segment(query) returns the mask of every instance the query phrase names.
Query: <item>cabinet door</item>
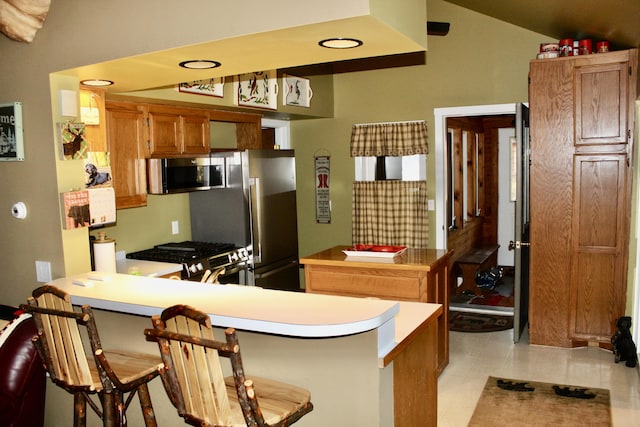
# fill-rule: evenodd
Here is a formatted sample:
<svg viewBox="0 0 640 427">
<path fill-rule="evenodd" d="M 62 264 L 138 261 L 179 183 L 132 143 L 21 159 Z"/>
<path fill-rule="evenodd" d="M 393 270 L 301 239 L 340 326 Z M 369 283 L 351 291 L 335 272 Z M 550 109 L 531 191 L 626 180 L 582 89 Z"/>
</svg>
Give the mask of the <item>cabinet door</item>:
<svg viewBox="0 0 640 427">
<path fill-rule="evenodd" d="M 148 116 L 149 122 L 150 152 L 151 156 L 163 156 L 180 154 L 182 149 L 180 138 L 180 133 L 181 119 L 179 115 L 157 111 L 150 109 Z"/>
<path fill-rule="evenodd" d="M 146 206 L 147 197 L 146 186 L 146 165 L 144 144 L 146 140 L 144 123 L 145 117 L 144 111 L 140 110 L 133 104 L 110 103 L 106 104 L 107 143 L 109 147 L 114 189 L 116 197 L 116 209 Z"/>
<path fill-rule="evenodd" d="M 616 319 L 624 314 L 626 290 L 626 250 L 628 243 L 628 203 L 626 154 L 609 155 L 576 155 L 574 163 L 574 197 L 572 229 L 572 261 L 571 336 L 574 341 L 583 342 L 594 341 L 605 342 L 610 339 Z"/>
<path fill-rule="evenodd" d="M 186 154 L 206 154 L 210 152 L 210 130 L 209 115 L 184 115 L 181 122 L 182 126 L 182 152 Z"/>
<path fill-rule="evenodd" d="M 611 64 L 600 64 L 575 67 L 575 125 L 576 145 L 601 145 L 627 143 L 628 93 L 629 66 L 627 62 L 619 62 Z"/>
</svg>

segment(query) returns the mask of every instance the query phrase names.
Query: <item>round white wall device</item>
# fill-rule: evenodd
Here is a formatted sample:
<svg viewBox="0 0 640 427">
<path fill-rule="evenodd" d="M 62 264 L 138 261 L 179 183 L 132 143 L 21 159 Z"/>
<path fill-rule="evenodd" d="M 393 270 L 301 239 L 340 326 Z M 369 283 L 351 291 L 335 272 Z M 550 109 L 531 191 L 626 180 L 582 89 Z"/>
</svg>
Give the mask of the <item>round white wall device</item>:
<svg viewBox="0 0 640 427">
<path fill-rule="evenodd" d="M 12 216 L 18 219 L 22 219 L 26 218 L 27 214 L 27 209 L 26 205 L 22 202 L 17 202 L 12 206 L 11 210 Z"/>
</svg>

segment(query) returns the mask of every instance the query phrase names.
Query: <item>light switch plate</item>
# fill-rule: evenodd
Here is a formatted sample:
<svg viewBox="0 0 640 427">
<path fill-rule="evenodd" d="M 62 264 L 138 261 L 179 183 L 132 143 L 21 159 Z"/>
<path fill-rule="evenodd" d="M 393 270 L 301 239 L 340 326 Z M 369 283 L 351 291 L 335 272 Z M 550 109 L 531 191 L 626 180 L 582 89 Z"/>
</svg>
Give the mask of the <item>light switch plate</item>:
<svg viewBox="0 0 640 427">
<path fill-rule="evenodd" d="M 179 223 L 176 219 L 174 222 L 173 220 L 171 224 L 172 228 L 172 234 L 174 235 L 179 234 Z"/>
<path fill-rule="evenodd" d="M 50 262 L 46 261 L 35 261 L 37 281 L 43 283 L 47 283 L 52 281 L 51 266 Z"/>
</svg>

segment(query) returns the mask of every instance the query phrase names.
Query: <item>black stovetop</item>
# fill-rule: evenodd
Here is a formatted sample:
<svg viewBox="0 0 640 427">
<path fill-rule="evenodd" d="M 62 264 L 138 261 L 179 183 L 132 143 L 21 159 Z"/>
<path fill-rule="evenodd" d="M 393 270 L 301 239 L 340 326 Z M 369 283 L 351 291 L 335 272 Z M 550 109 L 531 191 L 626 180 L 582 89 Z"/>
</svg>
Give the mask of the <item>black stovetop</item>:
<svg viewBox="0 0 640 427">
<path fill-rule="evenodd" d="M 185 263 L 191 261 L 211 258 L 221 254 L 225 254 L 233 251 L 238 248 L 230 243 L 217 243 L 190 241 L 174 242 L 154 246 L 153 248 L 125 254 L 127 258 L 151 261 L 178 263 Z"/>
</svg>

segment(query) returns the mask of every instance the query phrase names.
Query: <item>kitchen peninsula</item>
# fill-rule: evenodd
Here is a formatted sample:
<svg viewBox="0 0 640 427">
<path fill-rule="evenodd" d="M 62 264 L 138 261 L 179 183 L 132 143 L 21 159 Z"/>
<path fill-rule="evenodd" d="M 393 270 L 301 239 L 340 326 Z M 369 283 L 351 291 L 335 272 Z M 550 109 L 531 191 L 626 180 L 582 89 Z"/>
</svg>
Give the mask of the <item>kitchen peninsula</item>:
<svg viewBox="0 0 640 427">
<path fill-rule="evenodd" d="M 360 256 L 347 256 L 343 251 L 350 249 L 350 246 L 337 246 L 300 259 L 300 264 L 304 265 L 306 292 L 324 294 L 363 297 L 371 297 L 385 299 L 439 304 L 443 306 L 443 311 L 437 322 L 438 338 L 438 372 L 441 373 L 447 365 L 449 360 L 448 303 L 449 260 L 451 253 L 445 250 L 408 248 L 403 253 L 392 258 L 387 258 Z"/>
<path fill-rule="evenodd" d="M 238 285 L 216 285 L 149 277 L 91 272 L 86 274 L 54 280 L 51 284 L 68 292 L 74 305 L 88 304 L 94 309 L 104 347 L 129 348 L 154 354 L 158 351 L 156 343 L 145 342 L 142 330 L 151 326 L 149 318 L 171 305 L 179 303 L 191 305 L 210 314 L 213 324 L 220 328 L 235 327 L 238 331 L 245 367 L 249 374 L 260 375 L 299 385 L 311 391 L 314 412 L 297 423 L 302 427 L 331 425 L 342 426 L 360 425 L 379 426 L 437 425 L 436 321 L 442 310 L 441 305 L 277 291 Z M 159 425 L 179 425 L 180 420 L 167 398 L 159 380 L 150 385 L 151 395 Z M 72 403 L 61 403 L 69 394 L 56 387 L 48 387 L 47 406 L 51 408 L 71 407 Z M 55 425 L 68 425 L 64 417 L 72 414 L 57 410 L 46 413 L 48 417 L 56 419 Z M 129 425 L 137 425 L 133 417 L 139 415 L 132 411 Z"/>
</svg>

